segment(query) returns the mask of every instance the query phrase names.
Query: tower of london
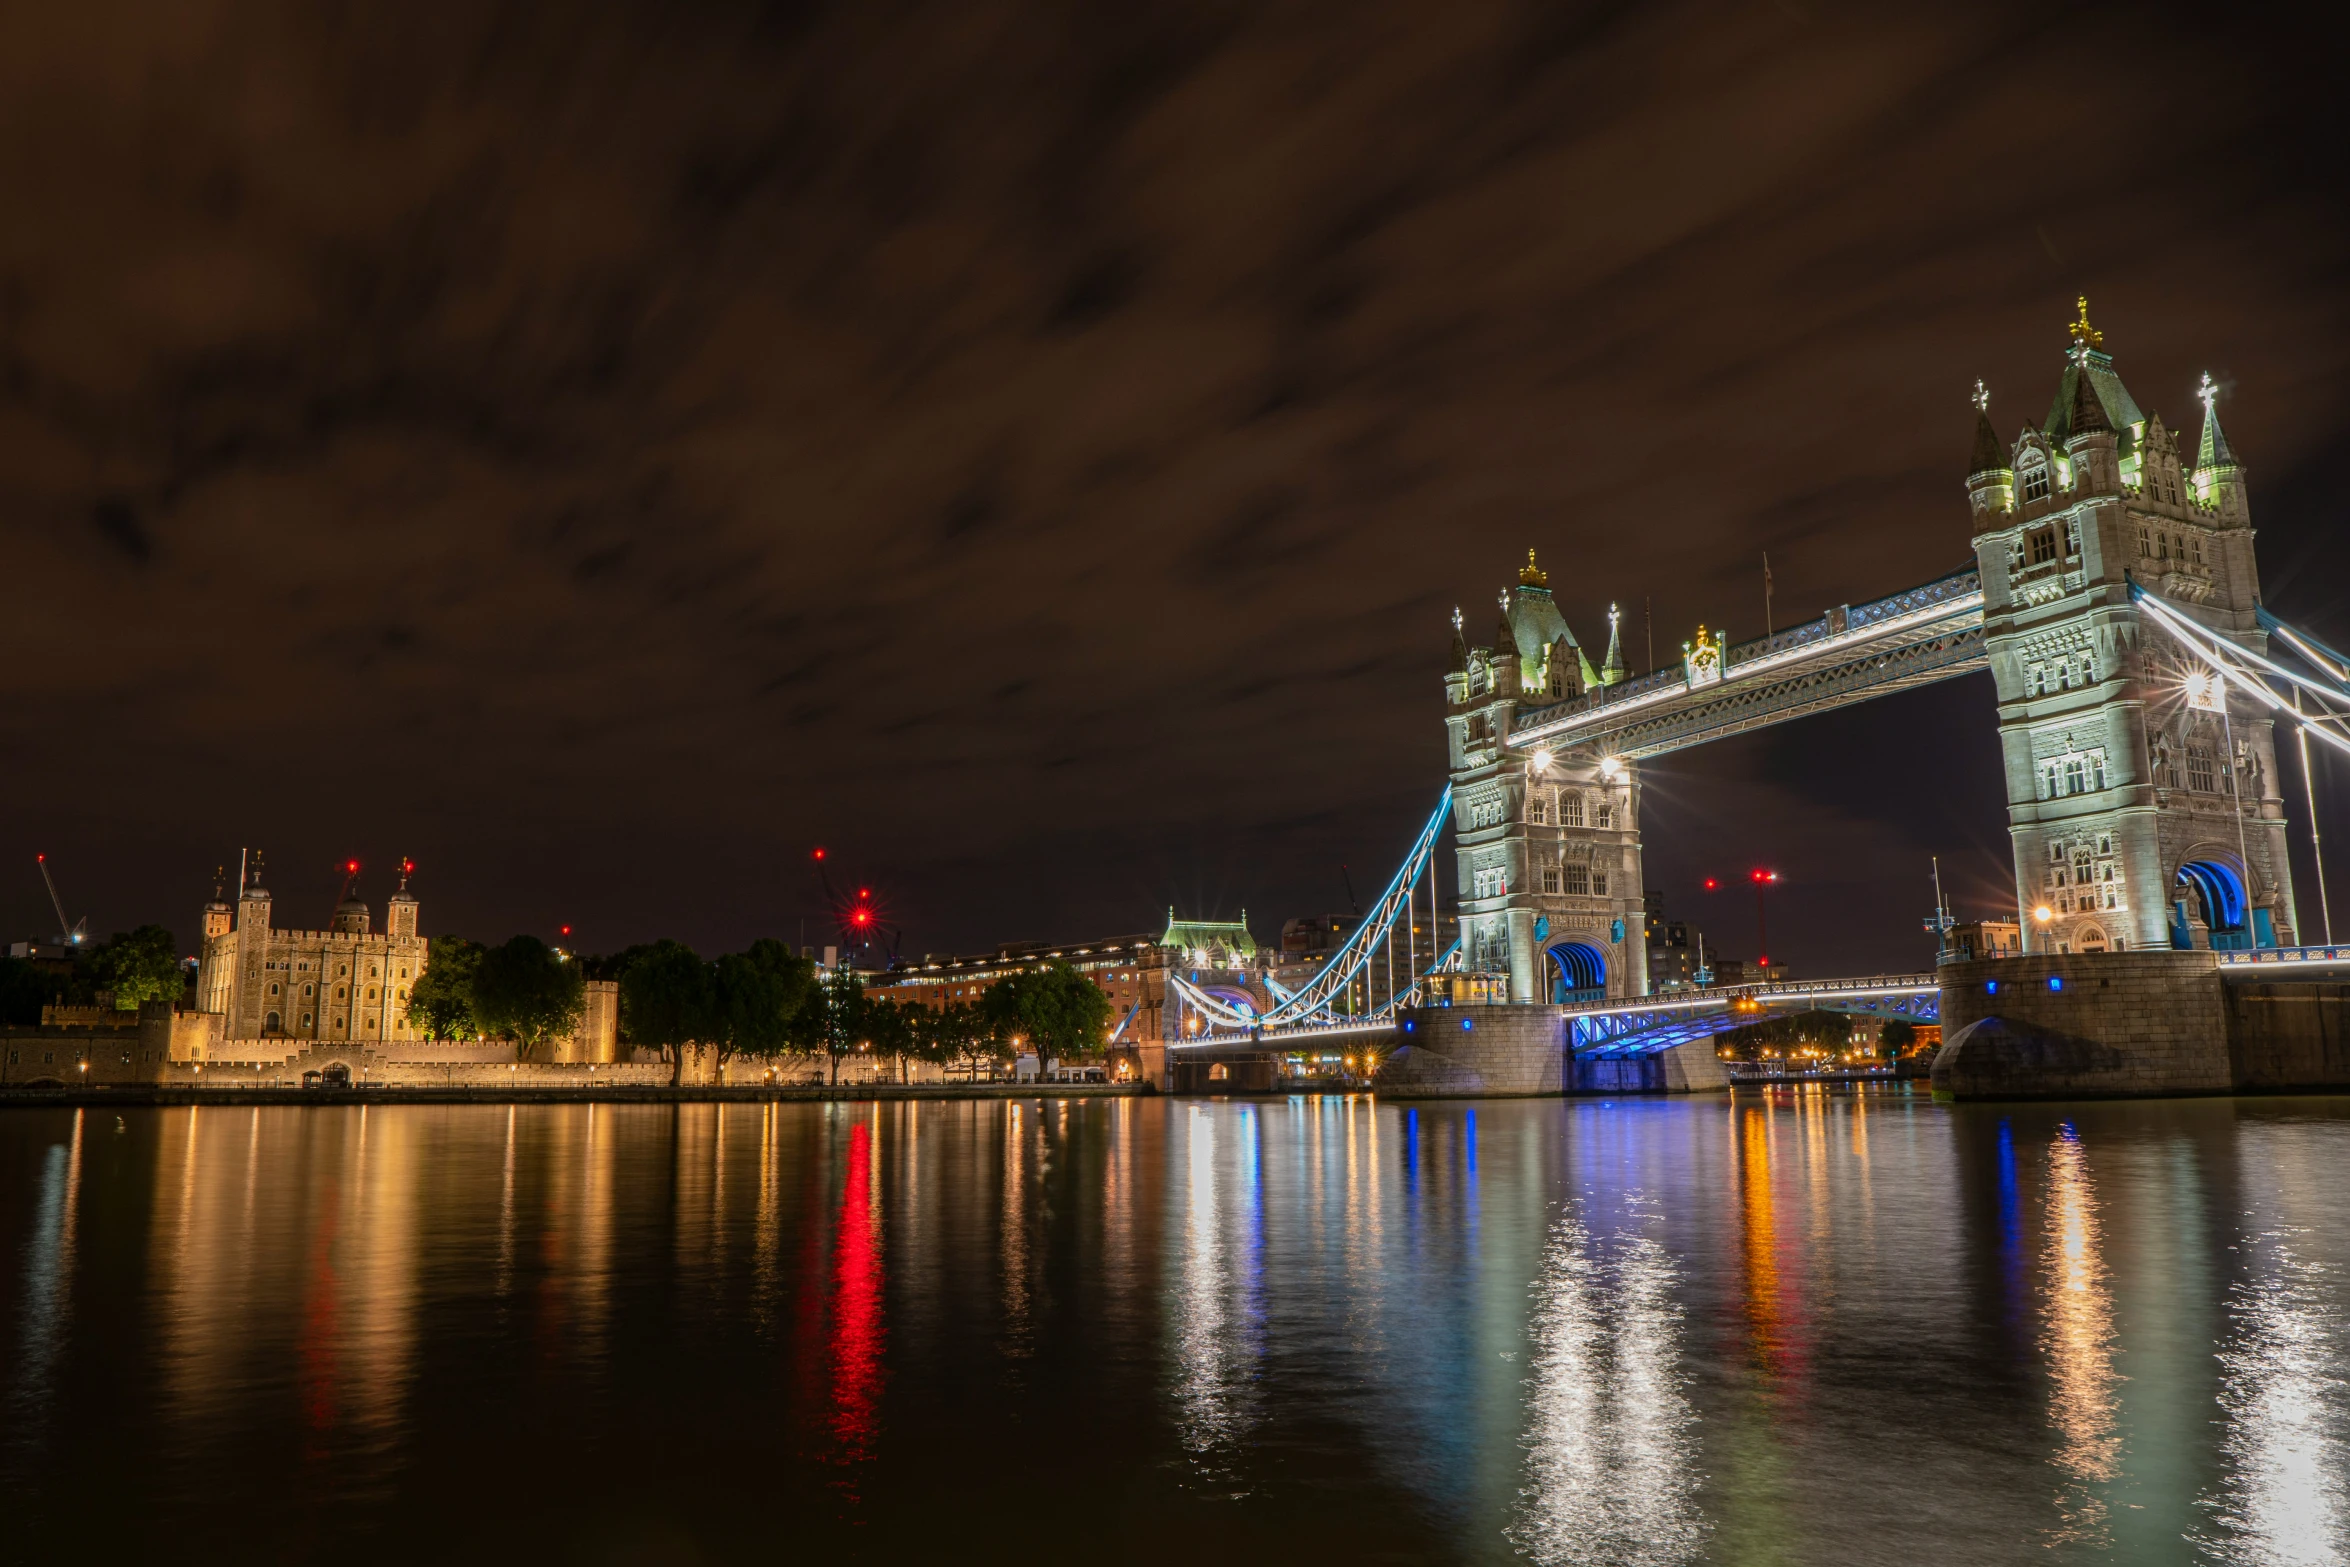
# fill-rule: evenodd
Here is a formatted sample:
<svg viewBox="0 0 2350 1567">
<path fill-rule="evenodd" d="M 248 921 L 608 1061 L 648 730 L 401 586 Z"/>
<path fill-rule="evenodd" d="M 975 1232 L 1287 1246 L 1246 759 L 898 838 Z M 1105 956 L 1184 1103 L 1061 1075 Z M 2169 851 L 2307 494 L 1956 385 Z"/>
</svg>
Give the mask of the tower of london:
<svg viewBox="0 0 2350 1567">
<path fill-rule="evenodd" d="M 427 960 L 427 943 L 418 930 L 419 904 L 408 891 L 405 867 L 399 887 L 386 904 L 384 931 L 372 932 L 369 907 L 348 888 L 325 930 L 280 929 L 272 926 L 272 897 L 256 876 L 240 887 L 234 908 L 217 898 L 205 908 L 197 992 L 201 1011 L 222 1015 L 224 1036 L 233 1039 L 285 1038 L 343 1044 L 416 1039 L 407 1017 L 408 996 Z"/>
</svg>

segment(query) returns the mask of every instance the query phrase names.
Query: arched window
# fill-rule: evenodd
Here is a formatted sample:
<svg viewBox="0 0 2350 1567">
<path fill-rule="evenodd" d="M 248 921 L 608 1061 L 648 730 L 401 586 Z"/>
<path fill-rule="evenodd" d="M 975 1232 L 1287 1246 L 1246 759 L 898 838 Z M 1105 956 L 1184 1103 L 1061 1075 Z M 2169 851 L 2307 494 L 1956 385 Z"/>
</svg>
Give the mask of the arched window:
<svg viewBox="0 0 2350 1567">
<path fill-rule="evenodd" d="M 263 1024 L 263 1034 L 275 1034 L 281 1032 L 282 1028 L 280 1014 L 275 1011 L 271 1011 L 266 1014 Z"/>
</svg>

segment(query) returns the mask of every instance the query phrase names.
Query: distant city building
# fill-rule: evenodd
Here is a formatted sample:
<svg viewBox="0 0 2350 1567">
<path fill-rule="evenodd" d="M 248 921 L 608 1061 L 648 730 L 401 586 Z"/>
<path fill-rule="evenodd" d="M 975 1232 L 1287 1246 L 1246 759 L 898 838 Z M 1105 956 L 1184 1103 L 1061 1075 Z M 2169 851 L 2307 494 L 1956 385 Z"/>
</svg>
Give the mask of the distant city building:
<svg viewBox="0 0 2350 1567">
<path fill-rule="evenodd" d="M 2023 950 L 2021 924 L 2013 920 L 1983 919 L 1953 924 L 1945 934 L 1944 961 L 1964 961 L 2021 955 Z"/>
</svg>

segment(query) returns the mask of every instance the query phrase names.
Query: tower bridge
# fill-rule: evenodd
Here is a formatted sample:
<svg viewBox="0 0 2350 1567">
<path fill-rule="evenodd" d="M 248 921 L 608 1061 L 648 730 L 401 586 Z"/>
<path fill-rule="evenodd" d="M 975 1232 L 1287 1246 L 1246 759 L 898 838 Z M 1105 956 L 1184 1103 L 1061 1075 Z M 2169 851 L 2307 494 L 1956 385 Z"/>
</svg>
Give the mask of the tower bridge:
<svg viewBox="0 0 2350 1567">
<path fill-rule="evenodd" d="M 1767 1011 L 1812 1007 L 1924 1019 L 1940 1016 L 1936 976 L 1911 975 L 1651 996 L 1644 939 L 1640 764 L 1655 756 L 1981 670 L 1992 674 L 2018 902 L 2040 956 L 2301 951 L 2274 729 L 2283 718 L 2298 741 L 2350 750 L 2350 662 L 2261 606 L 2246 471 L 2222 429 L 2209 377 L 2204 378 L 2200 438 L 2187 449 L 2124 386 L 2083 301 L 2046 418 L 2002 439 L 1980 381 L 1967 489 L 1974 562 L 1931 581 L 1744 643 L 1700 627 L 1675 665 L 1628 679 L 1615 612 L 1598 666 L 1575 639 L 1534 553 L 1499 599 L 1492 641 L 1473 646 L 1457 609 L 1445 688 L 1450 780 L 1372 913 L 1308 985 L 1262 1007 L 1177 975 L 1167 1048 L 1175 1056 L 1306 1048 L 1317 1038 L 1395 1030 L 1397 1059 L 1439 1054 L 1418 1021 L 1439 1008 L 1472 1008 L 1516 1037 L 1557 1039 L 1519 1051 L 1524 1059 L 1598 1060 L 1676 1052 Z M 1437 930 L 1447 826 L 1459 937 L 1440 953 L 1417 932 Z"/>
</svg>

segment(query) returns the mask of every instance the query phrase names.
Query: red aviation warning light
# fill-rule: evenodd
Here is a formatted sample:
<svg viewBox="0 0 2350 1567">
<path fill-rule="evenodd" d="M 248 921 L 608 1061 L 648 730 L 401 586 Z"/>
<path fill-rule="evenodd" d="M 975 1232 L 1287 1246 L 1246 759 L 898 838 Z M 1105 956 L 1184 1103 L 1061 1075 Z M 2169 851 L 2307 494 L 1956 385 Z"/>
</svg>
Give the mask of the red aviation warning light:
<svg viewBox="0 0 2350 1567">
<path fill-rule="evenodd" d="M 1717 890 L 1718 886 L 1718 880 L 1713 877 L 1706 877 L 1703 883 L 1704 890 L 1709 891 Z"/>
</svg>

